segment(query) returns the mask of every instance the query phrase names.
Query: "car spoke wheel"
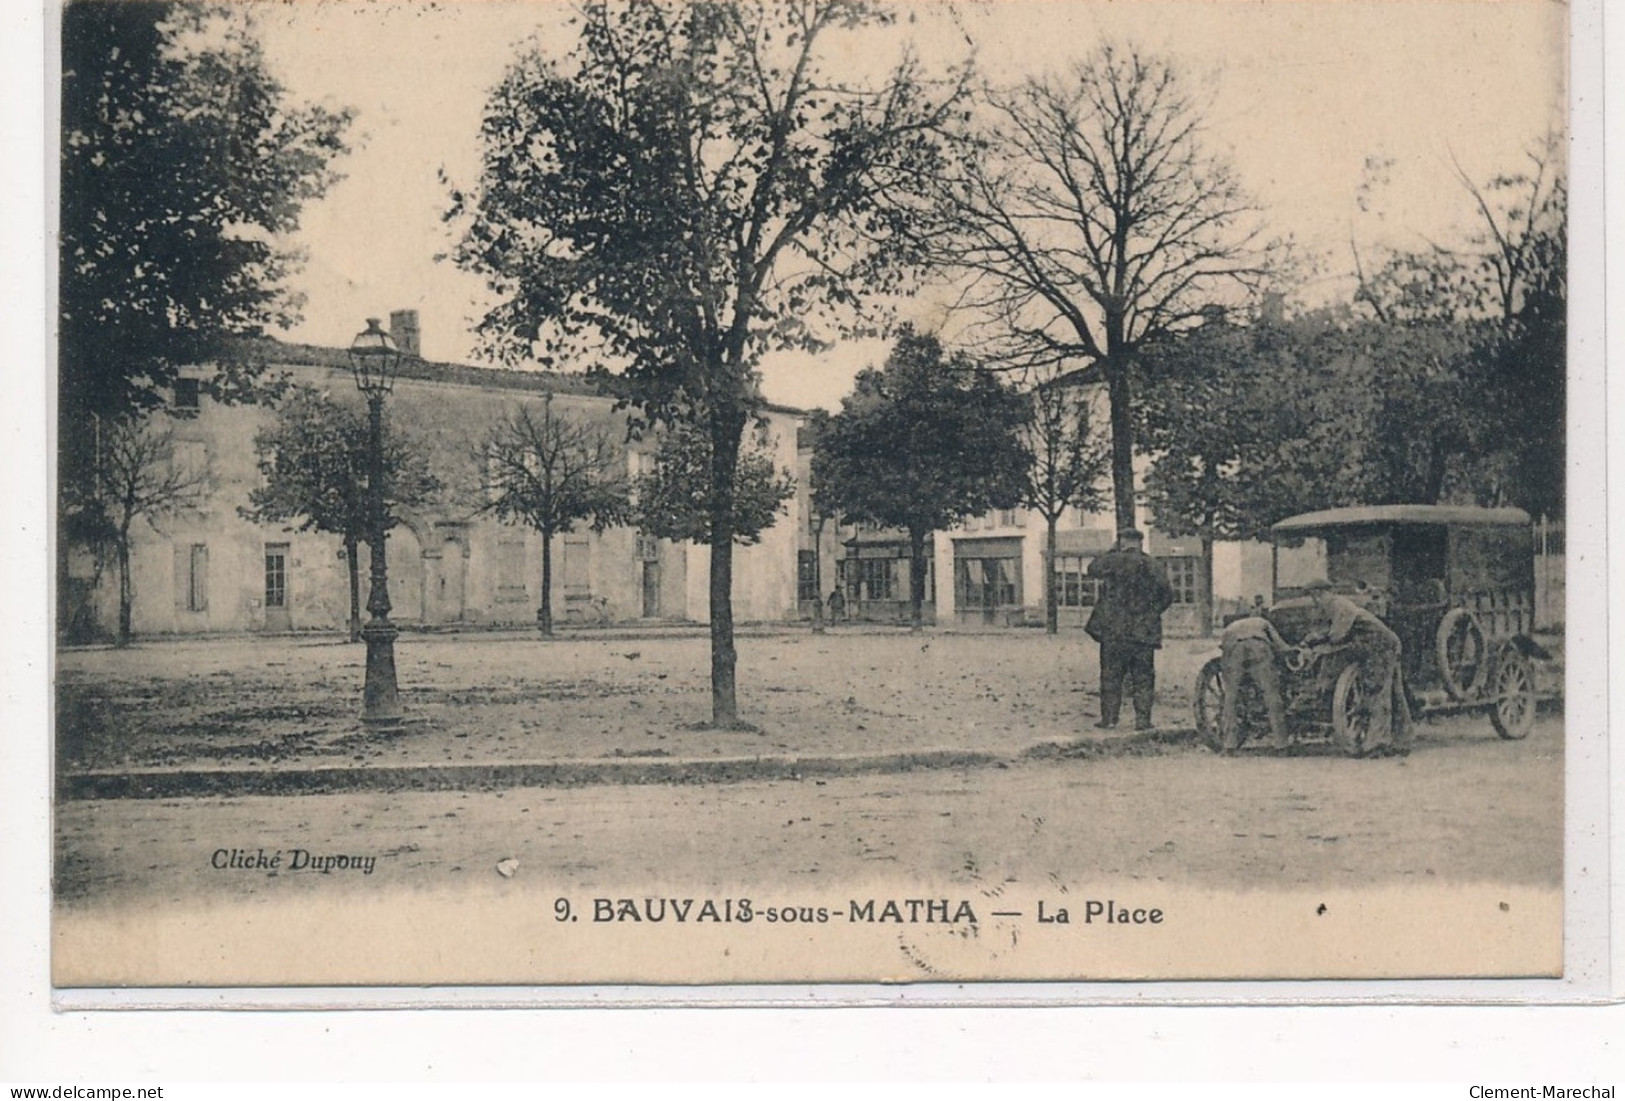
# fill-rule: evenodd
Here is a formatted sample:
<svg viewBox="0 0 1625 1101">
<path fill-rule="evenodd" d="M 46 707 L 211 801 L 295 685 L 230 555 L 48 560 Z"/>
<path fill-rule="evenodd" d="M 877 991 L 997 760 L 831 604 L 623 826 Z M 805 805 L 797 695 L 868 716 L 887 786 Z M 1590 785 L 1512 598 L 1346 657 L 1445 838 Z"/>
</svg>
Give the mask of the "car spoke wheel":
<svg viewBox="0 0 1625 1101">
<path fill-rule="evenodd" d="M 1449 610 L 1440 622 L 1436 637 L 1436 656 L 1442 682 L 1452 699 L 1460 701 L 1474 698 L 1479 694 L 1489 662 L 1484 634 L 1472 613 L 1463 608 Z"/>
<path fill-rule="evenodd" d="M 1192 694 L 1193 718 L 1199 739 L 1211 749 L 1218 750 L 1222 744 L 1220 726 L 1225 692 L 1220 659 L 1214 658 L 1205 663 L 1198 673 Z"/>
<path fill-rule="evenodd" d="M 1494 704 L 1490 719 L 1500 738 L 1516 740 L 1526 737 L 1533 728 L 1536 708 L 1536 701 L 1532 669 L 1528 660 L 1522 653 L 1514 649 L 1508 649 L 1497 663 L 1492 683 Z"/>
<path fill-rule="evenodd" d="M 1338 676 L 1333 690 L 1332 709 L 1332 731 L 1335 744 L 1345 753 L 1356 757 L 1363 751 L 1369 726 L 1369 714 L 1367 702 L 1360 681 L 1360 666 L 1356 663 L 1345 667 Z"/>
</svg>

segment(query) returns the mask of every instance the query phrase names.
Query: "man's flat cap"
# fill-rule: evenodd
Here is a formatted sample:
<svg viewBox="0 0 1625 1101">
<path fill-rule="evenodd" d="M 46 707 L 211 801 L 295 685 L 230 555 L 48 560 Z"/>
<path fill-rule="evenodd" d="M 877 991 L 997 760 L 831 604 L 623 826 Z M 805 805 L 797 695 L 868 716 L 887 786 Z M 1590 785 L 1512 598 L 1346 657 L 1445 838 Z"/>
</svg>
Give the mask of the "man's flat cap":
<svg viewBox="0 0 1625 1101">
<path fill-rule="evenodd" d="M 1124 528 L 1117 531 L 1117 539 L 1120 541 L 1143 541 L 1143 536 L 1142 532 L 1134 528 Z"/>
</svg>

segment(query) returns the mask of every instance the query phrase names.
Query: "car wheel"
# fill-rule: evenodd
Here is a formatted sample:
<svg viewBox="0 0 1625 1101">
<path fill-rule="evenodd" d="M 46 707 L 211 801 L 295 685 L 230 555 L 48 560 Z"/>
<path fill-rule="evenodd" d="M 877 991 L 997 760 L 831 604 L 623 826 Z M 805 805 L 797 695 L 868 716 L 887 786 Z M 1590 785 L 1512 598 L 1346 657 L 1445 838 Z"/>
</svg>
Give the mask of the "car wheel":
<svg viewBox="0 0 1625 1101">
<path fill-rule="evenodd" d="M 1491 684 L 1491 690 L 1494 702 L 1491 714 L 1491 721 L 1498 735 L 1504 739 L 1517 740 L 1527 737 L 1534 725 L 1536 706 L 1533 671 L 1528 658 L 1515 648 L 1509 647 L 1502 654 L 1496 665 Z"/>
<path fill-rule="evenodd" d="M 1363 751 L 1369 724 L 1369 710 L 1360 681 L 1360 666 L 1356 663 L 1347 666 L 1340 673 L 1335 683 L 1332 695 L 1332 731 L 1335 744 L 1345 753 L 1356 757 Z"/>
<path fill-rule="evenodd" d="M 1479 696 L 1490 662 L 1484 634 L 1473 614 L 1465 608 L 1453 608 L 1442 618 L 1436 633 L 1436 657 L 1442 683 L 1452 699 L 1462 702 Z"/>
<path fill-rule="evenodd" d="M 1204 664 L 1198 672 L 1192 695 L 1193 719 L 1199 739 L 1212 750 L 1219 750 L 1223 744 L 1220 726 L 1225 691 L 1220 659 L 1214 657 Z"/>
</svg>

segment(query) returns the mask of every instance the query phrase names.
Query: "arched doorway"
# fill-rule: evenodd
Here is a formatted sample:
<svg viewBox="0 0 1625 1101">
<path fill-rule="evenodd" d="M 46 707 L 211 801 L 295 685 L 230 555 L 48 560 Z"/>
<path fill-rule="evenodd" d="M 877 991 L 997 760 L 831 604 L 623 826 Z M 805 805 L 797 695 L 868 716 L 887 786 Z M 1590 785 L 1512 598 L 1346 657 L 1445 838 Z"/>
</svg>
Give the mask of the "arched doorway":
<svg viewBox="0 0 1625 1101">
<path fill-rule="evenodd" d="M 463 620 L 465 612 L 465 595 L 468 559 L 467 525 L 459 522 L 444 522 L 433 525 L 433 547 L 425 549 L 423 554 L 425 571 L 424 596 L 426 622 L 439 624 L 459 623 Z"/>
</svg>

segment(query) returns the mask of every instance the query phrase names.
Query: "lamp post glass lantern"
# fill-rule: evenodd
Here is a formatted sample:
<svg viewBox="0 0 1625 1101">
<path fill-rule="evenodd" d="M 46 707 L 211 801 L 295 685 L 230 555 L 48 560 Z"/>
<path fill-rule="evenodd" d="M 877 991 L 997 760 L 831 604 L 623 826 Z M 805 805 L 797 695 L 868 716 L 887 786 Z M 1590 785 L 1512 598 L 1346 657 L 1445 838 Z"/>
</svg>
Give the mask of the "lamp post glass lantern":
<svg viewBox="0 0 1625 1101">
<path fill-rule="evenodd" d="M 822 590 L 823 533 L 827 516 L 822 508 L 816 505 L 813 520 L 813 620 L 812 629 L 814 633 L 825 633 L 825 608 Z"/>
<path fill-rule="evenodd" d="M 388 620 L 390 605 L 387 588 L 386 513 L 383 489 L 384 471 L 382 416 L 384 396 L 391 391 L 401 354 L 391 336 L 380 327 L 379 318 L 367 320 L 367 329 L 355 337 L 348 352 L 357 387 L 366 395 L 369 407 L 369 445 L 368 494 L 370 562 L 370 589 L 367 605 L 370 618 L 361 631 L 367 649 L 362 720 L 368 726 L 381 729 L 397 728 L 402 721 L 393 648 L 398 631 Z"/>
</svg>

